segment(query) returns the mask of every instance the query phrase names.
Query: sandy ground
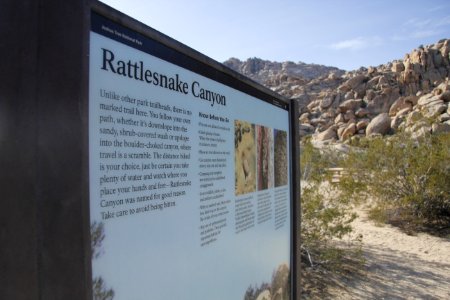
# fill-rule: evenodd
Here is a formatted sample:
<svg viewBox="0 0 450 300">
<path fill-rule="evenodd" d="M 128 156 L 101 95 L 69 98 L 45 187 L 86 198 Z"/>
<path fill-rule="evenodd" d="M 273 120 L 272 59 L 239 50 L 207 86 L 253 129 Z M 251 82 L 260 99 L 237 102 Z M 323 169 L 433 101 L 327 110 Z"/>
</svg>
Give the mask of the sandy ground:
<svg viewBox="0 0 450 300">
<path fill-rule="evenodd" d="M 355 234 L 363 234 L 363 254 L 366 262 L 355 270 L 349 270 L 337 275 L 329 276 L 326 291 L 319 297 L 326 299 L 450 299 L 450 238 L 441 238 L 422 233 L 413 236 L 409 235 L 390 225 L 378 226 L 367 219 L 367 213 L 363 210 L 358 211 L 359 217 L 353 222 Z"/>
</svg>

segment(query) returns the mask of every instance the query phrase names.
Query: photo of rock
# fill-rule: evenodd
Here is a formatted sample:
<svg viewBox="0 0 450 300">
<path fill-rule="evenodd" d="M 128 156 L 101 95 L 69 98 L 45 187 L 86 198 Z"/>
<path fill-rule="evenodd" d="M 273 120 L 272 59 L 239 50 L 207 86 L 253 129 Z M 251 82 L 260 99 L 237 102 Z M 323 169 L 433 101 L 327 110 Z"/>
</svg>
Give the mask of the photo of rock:
<svg viewBox="0 0 450 300">
<path fill-rule="evenodd" d="M 256 191 L 256 155 L 255 132 L 255 125 L 244 121 L 235 120 L 235 193 L 236 195 L 240 195 Z"/>
<path fill-rule="evenodd" d="M 267 189 L 272 188 L 274 184 L 274 180 L 273 149 L 273 130 L 270 128 L 262 126 L 256 126 L 257 146 L 257 187 L 258 191 Z"/>
<path fill-rule="evenodd" d="M 287 177 L 288 172 L 287 141 L 287 135 L 286 131 L 276 130 L 274 132 L 274 173 L 275 187 L 287 185 L 288 181 L 288 175 Z"/>
</svg>

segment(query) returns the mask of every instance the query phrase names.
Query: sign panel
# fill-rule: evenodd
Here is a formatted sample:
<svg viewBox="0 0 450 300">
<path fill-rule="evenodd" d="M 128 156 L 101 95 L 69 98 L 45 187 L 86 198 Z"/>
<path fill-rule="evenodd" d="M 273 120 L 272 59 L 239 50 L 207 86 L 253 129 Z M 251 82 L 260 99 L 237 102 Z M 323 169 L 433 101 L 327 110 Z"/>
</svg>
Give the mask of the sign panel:
<svg viewBox="0 0 450 300">
<path fill-rule="evenodd" d="M 114 295 L 114 299 L 254 299 L 263 294 L 290 299 L 291 231 L 290 140 L 289 109 L 286 104 L 266 95 L 260 97 L 244 92 L 241 84 L 206 65 L 101 16 L 93 13 L 90 37 L 89 102 L 89 158 L 91 233 L 92 237 L 94 294 Z"/>
</svg>

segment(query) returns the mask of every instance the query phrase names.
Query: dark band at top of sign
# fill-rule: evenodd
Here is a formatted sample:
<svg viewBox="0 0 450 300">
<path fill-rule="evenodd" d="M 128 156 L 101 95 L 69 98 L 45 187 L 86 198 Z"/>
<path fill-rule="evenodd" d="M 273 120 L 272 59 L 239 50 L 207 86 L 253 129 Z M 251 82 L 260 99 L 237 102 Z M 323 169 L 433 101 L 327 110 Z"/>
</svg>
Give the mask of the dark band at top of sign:
<svg viewBox="0 0 450 300">
<path fill-rule="evenodd" d="M 177 50 L 167 46 L 151 38 L 147 37 L 142 34 L 121 25 L 95 12 L 91 12 L 91 30 L 94 32 L 131 47 L 149 54 L 181 67 L 245 93 L 285 110 L 289 110 L 289 105 L 281 100 L 275 98 L 275 97 L 253 87 L 207 64 L 197 60 Z"/>
</svg>

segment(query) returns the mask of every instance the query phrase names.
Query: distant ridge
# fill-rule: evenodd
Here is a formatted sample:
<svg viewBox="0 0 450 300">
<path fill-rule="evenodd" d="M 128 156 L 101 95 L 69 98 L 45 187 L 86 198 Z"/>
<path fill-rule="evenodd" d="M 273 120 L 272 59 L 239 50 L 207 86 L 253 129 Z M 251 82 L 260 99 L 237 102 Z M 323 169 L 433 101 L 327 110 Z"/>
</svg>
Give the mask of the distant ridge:
<svg viewBox="0 0 450 300">
<path fill-rule="evenodd" d="M 289 77 L 299 78 L 309 80 L 321 77 L 322 76 L 327 75 L 332 72 L 336 74 L 341 75 L 346 72 L 337 68 L 315 64 L 308 64 L 301 62 L 296 63 L 291 61 L 279 62 L 275 62 L 258 58 L 249 58 L 245 61 L 242 61 L 236 58 L 231 58 L 223 63 L 230 68 L 262 84 L 269 82 L 269 83 L 282 76 Z"/>
</svg>

